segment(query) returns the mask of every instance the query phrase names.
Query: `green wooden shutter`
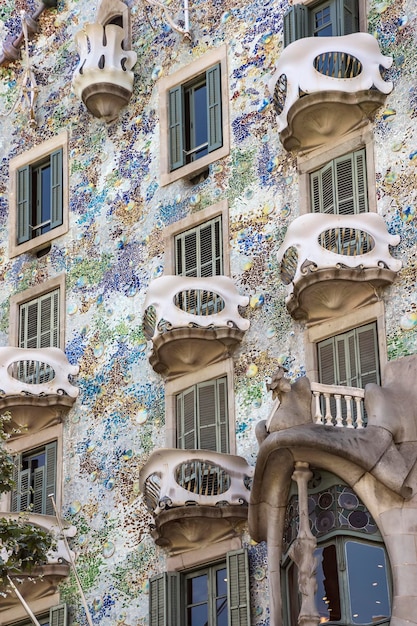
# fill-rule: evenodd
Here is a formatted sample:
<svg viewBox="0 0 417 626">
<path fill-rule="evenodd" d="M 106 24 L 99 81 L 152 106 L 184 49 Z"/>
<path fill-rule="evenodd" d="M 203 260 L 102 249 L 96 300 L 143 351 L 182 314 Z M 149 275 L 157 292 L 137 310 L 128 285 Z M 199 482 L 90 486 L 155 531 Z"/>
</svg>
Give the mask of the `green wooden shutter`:
<svg viewBox="0 0 417 626">
<path fill-rule="evenodd" d="M 180 615 L 180 575 L 176 572 L 166 572 L 150 578 L 149 585 L 149 626 L 180 626 L 181 622 Z"/>
<path fill-rule="evenodd" d="M 336 372 L 336 366 L 334 346 L 334 338 L 330 338 L 317 344 L 318 357 L 319 377 L 320 383 L 330 385 L 335 384 L 337 375 Z"/>
<path fill-rule="evenodd" d="M 55 513 L 51 499 L 49 496 L 53 494 L 56 500 L 56 488 L 57 466 L 57 442 L 55 441 L 46 445 L 45 450 L 45 457 L 46 461 L 43 498 L 43 512 L 47 515 L 55 515 Z"/>
<path fill-rule="evenodd" d="M 19 347 L 30 348 L 59 347 L 59 289 L 58 289 L 41 296 L 35 299 L 22 304 L 19 308 Z"/>
<path fill-rule="evenodd" d="M 49 622 L 49 626 L 67 626 L 67 604 L 62 604 L 51 608 L 50 611 Z"/>
<path fill-rule="evenodd" d="M 203 223 L 192 229 L 183 232 L 175 237 L 176 274 L 184 276 L 202 277 L 206 277 L 223 274 L 222 216 L 218 216 L 213 219 Z"/>
<path fill-rule="evenodd" d="M 32 498 L 33 512 L 39 514 L 44 514 L 46 505 L 45 498 L 45 466 L 40 466 L 42 467 L 35 468 L 33 474 L 33 489 Z"/>
<path fill-rule="evenodd" d="M 332 161 L 310 175 L 311 201 L 312 205 L 311 208 L 312 212 L 321 213 L 326 213 L 331 214 L 335 213 L 335 192 L 334 169 L 334 162 Z"/>
<path fill-rule="evenodd" d="M 13 474 L 14 488 L 11 494 L 11 512 L 20 512 L 20 500 L 19 481 L 19 477 L 21 469 L 22 462 L 22 458 L 21 454 L 18 454 L 13 457 Z"/>
<path fill-rule="evenodd" d="M 220 64 L 219 64 L 209 69 L 206 73 L 207 101 L 208 153 L 221 147 L 223 143 L 222 136 L 222 118 L 221 95 L 221 73 Z"/>
<path fill-rule="evenodd" d="M 19 474 L 18 482 L 19 502 L 19 511 L 26 511 L 29 509 L 31 502 L 31 478 L 29 469 L 20 469 Z"/>
<path fill-rule="evenodd" d="M 375 383 L 380 384 L 379 362 L 378 345 L 378 341 L 376 324 L 372 323 L 357 329 L 357 344 L 358 364 L 360 375 L 360 382 L 359 386 L 364 388 L 369 383 Z"/>
<path fill-rule="evenodd" d="M 197 385 L 197 398 L 198 420 L 198 431 L 199 435 L 198 448 L 201 449 L 220 452 L 218 440 L 218 430 L 217 426 L 218 420 L 218 404 L 216 400 L 216 381 L 209 381 Z"/>
<path fill-rule="evenodd" d="M 337 23 L 338 25 L 336 35 L 346 35 L 360 31 L 359 30 L 359 11 L 358 0 L 335 0 L 336 6 L 336 11 L 338 18 Z"/>
<path fill-rule="evenodd" d="M 284 16 L 283 21 L 284 43 L 284 47 L 299 39 L 309 36 L 308 15 L 308 8 L 300 4 L 296 4 L 290 8 L 288 12 Z"/>
<path fill-rule="evenodd" d="M 51 223 L 50 228 L 52 229 L 63 224 L 63 152 L 61 148 L 50 155 L 51 175 Z"/>
<path fill-rule="evenodd" d="M 356 214 L 367 211 L 366 167 L 365 153 L 364 149 L 356 152 L 345 155 L 334 160 L 335 174 L 335 182 L 337 198 L 337 208 L 336 212 L 341 215 L 349 215 Z"/>
<path fill-rule="evenodd" d="M 31 239 L 30 200 L 31 189 L 30 180 L 30 166 L 26 166 L 19 169 L 16 174 L 17 178 L 17 231 L 16 235 L 17 243 L 20 244 Z"/>
<path fill-rule="evenodd" d="M 196 391 L 195 387 L 192 387 L 177 395 L 177 447 L 181 449 L 194 449 L 198 448 L 197 429 L 196 398 Z"/>
<path fill-rule="evenodd" d="M 227 568 L 228 602 L 228 626 L 250 626 L 251 621 L 250 614 L 249 572 L 247 550 L 243 549 L 236 551 L 230 552 L 226 554 Z"/>
<path fill-rule="evenodd" d="M 183 137 L 184 133 L 183 124 L 182 99 L 182 86 L 177 86 L 169 91 L 169 100 L 168 104 L 169 114 L 169 143 L 170 165 L 170 169 L 174 170 L 180 167 L 184 164 L 184 158 Z"/>
</svg>

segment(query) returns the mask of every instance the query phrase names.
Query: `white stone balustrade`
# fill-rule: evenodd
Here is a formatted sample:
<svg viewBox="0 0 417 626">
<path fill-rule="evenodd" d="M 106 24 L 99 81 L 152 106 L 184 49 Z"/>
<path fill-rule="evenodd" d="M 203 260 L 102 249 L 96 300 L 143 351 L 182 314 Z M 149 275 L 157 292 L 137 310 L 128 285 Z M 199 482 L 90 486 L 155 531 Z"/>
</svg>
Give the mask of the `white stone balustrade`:
<svg viewBox="0 0 417 626">
<path fill-rule="evenodd" d="M 0 347 L 0 395 L 4 397 L 24 394 L 33 396 L 66 395 L 75 399 L 79 393 L 79 389 L 70 382 L 69 376 L 76 376 L 79 371 L 79 366 L 70 364 L 64 352 L 58 348 L 51 347 L 47 348 L 33 349 L 10 347 Z"/>
<path fill-rule="evenodd" d="M 394 272 L 398 272 L 402 265 L 401 261 L 392 257 L 389 250 L 389 246 L 396 246 L 400 241 L 399 235 L 392 235 L 388 232 L 384 219 L 376 213 L 363 213 L 356 215 L 336 215 L 316 213 L 302 215 L 295 219 L 289 226 L 283 242 L 278 252 L 278 262 L 285 264 L 284 256 L 289 249 L 295 248 L 297 258 L 294 262 L 294 271 L 288 282 L 296 284 L 299 279 L 307 274 L 308 270 L 312 271 L 343 266 L 351 268 L 387 268 Z M 369 244 L 366 252 L 356 254 L 352 246 L 347 245 L 346 250 L 350 249 L 351 254 L 344 254 L 343 244 L 335 247 L 336 251 L 324 248 L 326 238 L 324 234 L 332 230 L 346 233 L 348 228 L 351 231 L 366 233 Z M 281 266 L 281 272 L 286 269 Z M 290 284 L 289 291 L 293 290 Z"/>
<path fill-rule="evenodd" d="M 311 37 L 299 39 L 286 47 L 280 56 L 276 71 L 268 83 L 270 94 L 282 102 L 282 109 L 277 116 L 277 125 L 280 132 L 287 126 L 287 118 L 289 110 L 300 97 L 300 94 L 310 94 L 323 92 L 336 91 L 346 93 L 357 93 L 364 90 L 369 90 L 374 87 L 384 94 L 391 93 L 393 86 L 392 82 L 384 81 L 380 73 L 380 66 L 386 69 L 391 67 L 393 58 L 382 55 L 377 41 L 372 35 L 365 33 L 355 33 L 350 35 L 335 37 Z M 326 66 L 326 70 L 319 71 L 315 68 L 320 66 L 320 60 L 333 53 L 338 53 L 336 61 L 328 60 L 321 64 Z M 341 72 L 340 67 L 344 64 L 349 67 L 353 66 L 361 69 L 349 74 Z M 351 60 L 347 63 L 343 60 L 338 62 L 343 54 Z M 278 95 L 275 90 L 281 90 L 281 85 L 285 85 L 285 89 Z"/>
<path fill-rule="evenodd" d="M 103 117 L 106 121 L 110 121 L 116 117 L 121 107 L 127 104 L 133 90 L 134 73 L 131 71 L 137 60 L 137 53 L 123 49 L 123 40 L 125 36 L 123 28 L 114 24 L 103 25 L 98 23 L 84 25 L 82 32 L 77 32 L 76 39 L 80 60 L 73 78 L 73 90 L 78 97 L 83 100 L 89 110 L 97 117 Z"/>
<path fill-rule="evenodd" d="M 312 382 L 310 383 L 313 396 L 313 419 L 316 424 L 323 424 L 327 426 L 331 426 L 362 429 L 367 425 L 364 421 L 364 390 L 360 388 L 332 385 L 328 385 Z"/>
<path fill-rule="evenodd" d="M 47 554 L 47 565 L 60 564 L 64 562 L 69 562 L 75 559 L 75 554 L 72 550 L 68 551 L 63 538 L 72 538 L 76 535 L 77 531 L 76 527 L 71 525 L 65 526 L 62 532 L 61 532 L 57 518 L 55 516 L 51 516 L 29 513 L 20 513 L 0 512 L 0 517 L 6 519 L 19 520 L 23 520 L 29 524 L 39 527 L 44 531 L 51 534 L 55 542 L 55 547 Z"/>
<path fill-rule="evenodd" d="M 159 449 L 152 454 L 140 473 L 140 489 L 147 505 L 155 517 L 165 509 L 184 506 L 191 504 L 216 507 L 220 502 L 229 505 L 245 505 L 249 499 L 249 489 L 248 482 L 253 475 L 254 468 L 242 457 L 203 450 Z"/>
<path fill-rule="evenodd" d="M 168 329 L 186 328 L 192 326 L 203 328 L 235 327 L 245 332 L 249 327 L 250 322 L 239 315 L 238 307 L 247 307 L 250 298 L 239 294 L 231 278 L 224 276 L 206 277 L 195 277 L 167 276 L 158 277 L 150 284 L 145 302 L 144 326 L 147 339 L 154 339 L 162 332 Z"/>
</svg>

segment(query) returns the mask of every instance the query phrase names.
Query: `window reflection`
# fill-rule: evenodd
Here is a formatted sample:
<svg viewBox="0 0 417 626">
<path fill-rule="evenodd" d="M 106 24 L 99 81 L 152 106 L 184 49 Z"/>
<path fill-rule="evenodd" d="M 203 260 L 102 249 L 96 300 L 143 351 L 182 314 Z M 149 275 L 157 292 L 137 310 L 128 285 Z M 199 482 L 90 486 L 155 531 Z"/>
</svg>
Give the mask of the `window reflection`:
<svg viewBox="0 0 417 626">
<path fill-rule="evenodd" d="M 387 580 L 387 567 L 384 549 L 379 546 L 369 545 L 352 541 L 347 541 L 345 546 L 348 575 L 349 594 L 352 619 L 354 624 L 371 624 L 390 617 L 389 594 Z"/>
</svg>

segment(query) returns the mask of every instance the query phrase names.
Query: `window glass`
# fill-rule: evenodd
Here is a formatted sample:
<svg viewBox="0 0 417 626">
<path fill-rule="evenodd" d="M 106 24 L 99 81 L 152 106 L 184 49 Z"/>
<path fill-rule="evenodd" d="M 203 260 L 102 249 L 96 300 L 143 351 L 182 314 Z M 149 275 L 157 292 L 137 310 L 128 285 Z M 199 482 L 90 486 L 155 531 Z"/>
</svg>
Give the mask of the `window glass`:
<svg viewBox="0 0 417 626">
<path fill-rule="evenodd" d="M 337 557 L 335 544 L 331 544 L 325 547 L 321 547 L 316 550 L 315 555 L 317 559 L 317 582 L 316 603 L 319 613 L 320 619 L 320 623 L 328 621 L 335 621 L 341 619 L 340 597 Z"/>
</svg>

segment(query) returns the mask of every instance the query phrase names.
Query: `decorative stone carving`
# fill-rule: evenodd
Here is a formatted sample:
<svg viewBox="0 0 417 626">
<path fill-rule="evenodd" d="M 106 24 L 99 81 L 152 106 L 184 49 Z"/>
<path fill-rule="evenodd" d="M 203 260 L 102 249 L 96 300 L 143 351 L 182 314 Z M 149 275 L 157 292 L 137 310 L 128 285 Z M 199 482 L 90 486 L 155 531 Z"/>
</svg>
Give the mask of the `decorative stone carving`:
<svg viewBox="0 0 417 626">
<path fill-rule="evenodd" d="M 119 113 L 121 108 L 129 102 L 133 89 L 134 76 L 132 71 L 137 59 L 136 53 L 125 49 L 128 39 L 124 29 L 119 25 L 112 23 L 105 25 L 98 23 L 84 25 L 83 30 L 76 34 L 76 42 L 80 57 L 80 62 L 76 69 L 73 80 L 73 88 L 75 93 L 94 116 L 109 122 L 115 119 Z"/>
</svg>

